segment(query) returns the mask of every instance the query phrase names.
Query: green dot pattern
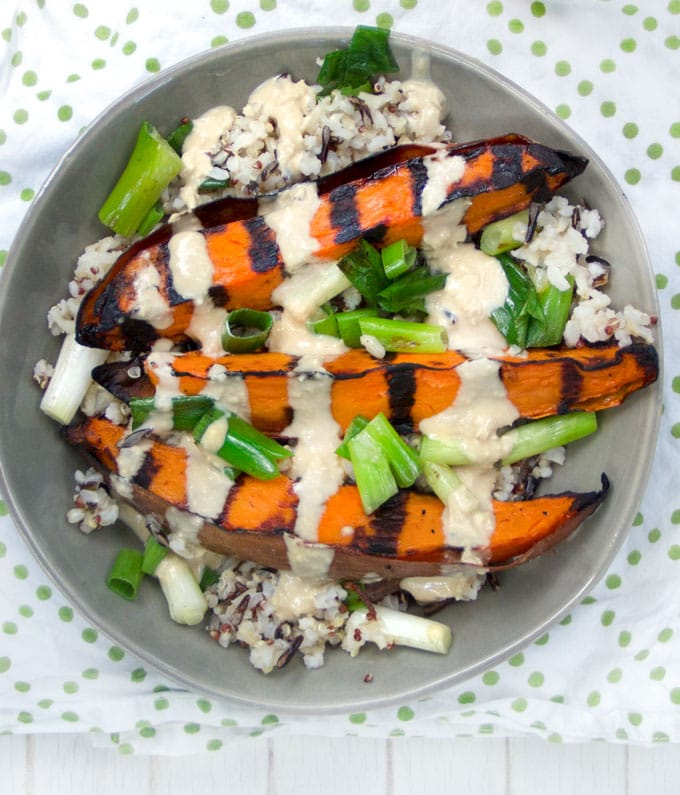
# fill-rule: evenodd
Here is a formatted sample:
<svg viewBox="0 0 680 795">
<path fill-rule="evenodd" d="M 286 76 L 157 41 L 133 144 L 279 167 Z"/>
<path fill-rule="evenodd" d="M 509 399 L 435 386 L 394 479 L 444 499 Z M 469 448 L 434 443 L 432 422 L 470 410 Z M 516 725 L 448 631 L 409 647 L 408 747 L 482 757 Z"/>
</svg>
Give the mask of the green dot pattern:
<svg viewBox="0 0 680 795">
<path fill-rule="evenodd" d="M 589 10 L 589 26 L 566 20 L 571 4 L 493 0 L 465 4 L 465 25 L 457 24 L 455 12 L 443 19 L 438 0 L 339 0 L 336 13 L 345 25 L 375 25 L 401 33 L 422 34 L 480 60 L 532 93 L 557 117 L 581 135 L 605 161 L 637 215 L 651 249 L 661 324 L 667 341 L 660 443 L 651 487 L 630 524 L 630 532 L 614 562 L 593 589 L 549 628 L 541 627 L 527 643 L 493 666 L 448 689 L 377 708 L 354 707 L 341 714 L 305 721 L 315 732 L 364 736 L 487 736 L 515 730 L 557 743 L 571 739 L 655 743 L 680 742 L 680 640 L 671 589 L 680 568 L 680 481 L 674 473 L 680 450 L 680 357 L 669 342 L 680 334 L 680 239 L 674 214 L 680 177 L 680 119 L 673 80 L 680 48 L 680 0 L 644 4 L 599 0 Z M 121 92 L 165 72 L 181 59 L 282 27 L 328 24 L 328 9 L 298 0 L 202 0 L 199 8 L 169 0 L 172 10 L 158 18 L 143 4 L 52 3 L 34 0 L 0 23 L 7 91 L 0 107 L 0 198 L 9 220 L 0 231 L 0 279 L 16 230 L 57 158 Z M 296 728 L 298 719 L 279 710 L 238 706 L 186 691 L 169 682 L 80 614 L 46 576 L 16 535 L 6 502 L 0 501 L 0 703 L 7 706 L 9 732 L 62 724 L 62 730 L 97 732 L 123 755 L 162 750 L 171 725 L 191 752 L 218 751 L 233 739 L 265 737 Z M 116 732 L 103 726 L 98 704 L 116 692 Z M 39 46 L 41 31 L 58 29 L 65 38 L 59 49 Z M 361 654 L 351 669 L 358 672 L 357 692 L 371 694 Z M 38 141 L 39 156 L 29 163 L 23 153 L 25 140 Z M 26 650 L 43 649 L 49 654 L 50 670 Z M 375 677 L 381 676 L 388 651 L 381 653 Z M 453 101 L 451 120 L 465 117 Z M 225 671 L 233 657 L 226 651 Z"/>
</svg>

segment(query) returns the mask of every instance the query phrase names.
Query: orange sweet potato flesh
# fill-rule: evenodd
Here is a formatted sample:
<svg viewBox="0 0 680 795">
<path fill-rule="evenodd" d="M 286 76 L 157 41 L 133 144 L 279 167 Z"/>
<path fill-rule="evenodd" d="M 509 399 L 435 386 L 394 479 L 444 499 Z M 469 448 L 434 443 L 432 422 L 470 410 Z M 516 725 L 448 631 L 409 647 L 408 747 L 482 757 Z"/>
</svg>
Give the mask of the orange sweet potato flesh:
<svg viewBox="0 0 680 795">
<path fill-rule="evenodd" d="M 401 492 L 370 516 L 364 514 L 356 487 L 348 484 L 341 487 L 327 502 L 318 529 L 318 541 L 335 549 L 329 573 L 331 577 L 355 579 L 372 572 L 386 578 L 435 575 L 446 571 L 447 566 L 461 561 L 461 550 L 446 546 L 442 524 L 442 504 L 435 496 L 408 491 Z M 208 549 L 277 568 L 289 567 L 284 534 L 293 533 L 298 502 L 291 480 L 283 475 L 271 481 L 259 481 L 240 475 L 229 493 L 220 516 L 213 522 L 205 521 L 199 532 L 199 542 Z M 494 502 L 495 529 L 487 547 L 475 550 L 488 568 L 506 568 L 538 555 L 568 535 L 601 504 L 608 487 L 604 476 L 602 490 L 583 494 L 567 493 L 536 498 L 525 502 Z M 153 440 L 136 475 L 131 478 L 131 495 L 123 495 L 141 512 L 162 518 L 170 505 L 188 511 L 186 479 L 187 451 Z M 66 440 L 87 455 L 107 476 L 115 472 L 125 429 L 99 416 L 78 421 L 63 431 Z"/>
<path fill-rule="evenodd" d="M 652 383 L 658 377 L 658 356 L 654 346 L 637 343 L 622 349 L 615 342 L 599 345 L 586 345 L 572 349 L 531 349 L 523 356 L 498 356 L 501 377 L 509 399 L 526 420 L 575 411 L 597 411 L 620 405 L 628 395 Z M 371 418 L 381 411 L 400 429 L 417 429 L 421 420 L 445 409 L 453 402 L 460 384 L 456 368 L 466 358 L 455 350 L 440 354 L 400 354 L 378 361 L 363 350 L 353 350 L 326 363 L 325 367 L 334 377 L 331 393 L 332 414 L 343 432 L 357 413 Z M 275 353 L 227 355 L 216 359 L 197 352 L 176 355 L 171 364 L 179 391 L 187 395 L 200 394 L 208 384 L 210 370 L 217 362 L 229 373 L 242 375 L 248 392 L 252 424 L 265 432 L 277 434 L 283 431 L 291 419 L 287 388 L 288 375 L 299 363 L 296 357 Z M 153 395 L 158 379 L 151 358 L 144 360 L 145 377 L 133 379 L 128 376 L 129 363 L 103 365 L 94 371 L 94 379 L 122 399 Z"/>
<path fill-rule="evenodd" d="M 402 238 L 415 246 L 423 236 L 422 200 L 428 176 L 425 158 L 433 152 L 431 148 L 410 145 L 386 151 L 318 182 L 320 204 L 310 223 L 310 234 L 317 243 L 313 256 L 320 261 L 339 259 L 365 237 L 380 247 Z M 168 224 L 124 252 L 105 278 L 88 293 L 79 309 L 76 325 L 76 337 L 81 344 L 113 350 L 147 350 L 159 336 L 181 342 L 190 325 L 194 303 L 178 293 L 173 284 L 167 245 L 173 230 Z M 585 169 L 586 159 L 546 147 L 520 135 L 510 135 L 448 147 L 449 154 L 464 159 L 464 175 L 447 187 L 447 202 L 462 198 L 471 201 L 463 219 L 471 235 L 491 221 L 524 209 L 534 200 L 542 201 Z M 274 232 L 259 213 L 256 199 L 228 199 L 200 207 L 194 213 L 201 224 L 213 270 L 212 284 L 207 294 L 215 305 L 230 309 L 245 306 L 257 309 L 272 308 L 272 292 L 285 276 L 284 265 Z M 158 294 L 167 306 L 169 316 L 163 328 L 157 328 L 141 316 L 136 281 L 150 268 L 156 272 Z"/>
</svg>

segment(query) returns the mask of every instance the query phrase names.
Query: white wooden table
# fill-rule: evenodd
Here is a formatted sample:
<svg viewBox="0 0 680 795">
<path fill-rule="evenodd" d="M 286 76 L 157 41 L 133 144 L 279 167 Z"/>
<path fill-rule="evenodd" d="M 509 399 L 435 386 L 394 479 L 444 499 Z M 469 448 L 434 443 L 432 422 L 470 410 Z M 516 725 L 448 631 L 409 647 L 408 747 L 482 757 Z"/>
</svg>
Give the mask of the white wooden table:
<svg viewBox="0 0 680 795">
<path fill-rule="evenodd" d="M 88 735 L 1 736 L 0 741 L 0 794 L 5 795 L 102 795 L 175 793 L 198 795 L 214 792 L 261 795 L 338 795 L 361 791 L 384 795 L 406 795 L 443 792 L 488 795 L 565 795 L 569 793 L 607 795 L 663 795 L 680 792 L 680 747 L 664 745 L 652 748 L 597 743 L 556 745 L 539 739 L 463 738 L 452 740 L 401 739 L 377 740 L 354 738 L 285 737 L 246 741 L 218 751 L 183 757 L 149 756 L 121 756 L 116 750 L 94 748 Z"/>
</svg>

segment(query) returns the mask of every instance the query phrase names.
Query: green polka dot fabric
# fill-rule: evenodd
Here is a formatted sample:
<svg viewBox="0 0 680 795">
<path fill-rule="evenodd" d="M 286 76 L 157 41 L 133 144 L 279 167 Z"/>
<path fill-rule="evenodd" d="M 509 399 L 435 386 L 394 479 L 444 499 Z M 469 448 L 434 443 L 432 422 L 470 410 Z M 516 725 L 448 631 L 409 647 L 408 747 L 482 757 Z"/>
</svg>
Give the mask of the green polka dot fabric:
<svg viewBox="0 0 680 795">
<path fill-rule="evenodd" d="M 488 64 L 531 92 L 576 130 L 603 157 L 631 201 L 646 238 L 654 266 L 666 346 L 663 422 L 650 484 L 623 549 L 594 590 L 549 632 L 502 664 L 455 687 L 404 703 L 365 712 L 302 717 L 243 707 L 180 690 L 89 625 L 49 581 L 16 532 L 5 503 L 0 500 L 0 732 L 89 732 L 99 745 L 115 745 L 121 754 L 212 751 L 240 738 L 312 732 L 328 736 L 427 737 L 533 734 L 555 742 L 597 739 L 645 744 L 680 741 L 680 356 L 672 342 L 680 336 L 680 107 L 680 1 L 573 0 L 567 3 L 520 0 L 336 0 L 331 15 L 324 0 L 165 0 L 162 15 L 152 0 L 56 2 L 45 0 L 5 0 L 0 9 L 0 275 L 16 228 L 52 167 L 82 129 L 119 94 L 187 56 L 254 34 L 307 25 L 377 24 L 453 47 Z"/>
</svg>

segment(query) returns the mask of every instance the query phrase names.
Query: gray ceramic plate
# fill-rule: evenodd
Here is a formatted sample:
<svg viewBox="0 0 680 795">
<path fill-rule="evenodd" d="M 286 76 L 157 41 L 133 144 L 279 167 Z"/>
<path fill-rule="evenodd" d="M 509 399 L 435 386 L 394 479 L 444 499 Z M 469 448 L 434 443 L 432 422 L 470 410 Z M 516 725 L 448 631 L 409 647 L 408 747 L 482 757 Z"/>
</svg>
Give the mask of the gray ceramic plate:
<svg viewBox="0 0 680 795">
<path fill-rule="evenodd" d="M 658 386 L 631 397 L 624 407 L 602 418 L 597 438 L 573 445 L 567 465 L 554 481 L 555 489 L 593 490 L 599 487 L 601 471 L 607 473 L 613 486 L 607 502 L 576 536 L 545 557 L 503 575 L 500 593 L 485 589 L 476 602 L 451 606 L 439 616 L 452 625 L 455 641 L 448 657 L 399 649 L 380 654 L 366 647 L 356 660 L 341 652 L 328 652 L 324 668 L 307 672 L 298 660 L 279 673 L 265 677 L 249 666 L 243 649 L 222 650 L 200 629 L 185 629 L 170 622 L 161 593 L 150 582 L 134 605 L 109 593 L 104 577 L 119 546 L 134 543 L 129 531 L 109 529 L 87 538 L 64 521 L 73 489 L 72 472 L 82 462 L 59 439 L 57 426 L 38 411 L 40 393 L 31 379 L 33 363 L 44 356 L 53 361 L 59 344 L 46 332 L 45 312 L 66 293 L 66 285 L 78 253 L 104 233 L 93 214 L 120 171 L 142 120 L 148 119 L 168 132 L 182 115 L 195 115 L 220 102 L 241 107 L 250 91 L 262 80 L 281 71 L 312 78 L 316 73 L 315 60 L 352 32 L 328 29 L 296 31 L 251 39 L 204 54 L 167 71 L 124 96 L 95 121 L 66 155 L 36 198 L 13 245 L 1 282 L 0 338 L 7 341 L 0 352 L 0 483 L 14 520 L 38 560 L 66 596 L 102 632 L 181 685 L 245 703 L 303 712 L 345 710 L 384 704 L 455 683 L 501 661 L 544 632 L 586 594 L 604 572 L 627 533 L 645 487 L 661 412 Z M 394 50 L 404 73 L 408 73 L 413 50 L 430 52 L 432 78 L 448 94 L 456 140 L 468 140 L 514 131 L 590 157 L 590 166 L 573 186 L 572 198 L 584 198 L 601 210 L 608 224 L 599 248 L 616 265 L 611 294 L 616 305 L 629 302 L 658 315 L 651 268 L 636 221 L 612 176 L 590 148 L 543 106 L 502 77 L 461 54 L 403 36 L 392 36 Z M 630 455 L 631 433 L 635 434 L 636 455 Z M 374 674 L 371 685 L 363 683 L 366 673 Z"/>
</svg>

